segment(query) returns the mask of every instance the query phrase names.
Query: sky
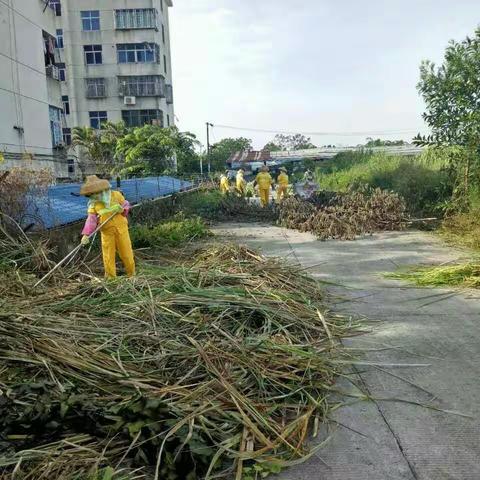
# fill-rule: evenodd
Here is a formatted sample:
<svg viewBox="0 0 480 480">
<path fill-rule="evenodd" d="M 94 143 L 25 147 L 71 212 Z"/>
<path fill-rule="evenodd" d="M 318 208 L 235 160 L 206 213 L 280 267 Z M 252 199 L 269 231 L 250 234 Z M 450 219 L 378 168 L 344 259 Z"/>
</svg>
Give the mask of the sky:
<svg viewBox="0 0 480 480">
<path fill-rule="evenodd" d="M 480 25 L 480 0 L 175 0 L 170 12 L 173 78 L 177 124 L 180 129 L 193 132 L 206 145 L 205 121 L 214 124 L 211 143 L 226 137 L 244 136 L 252 139 L 254 148 L 261 148 L 274 137 L 274 133 L 227 129 L 221 125 L 275 131 L 327 133 L 311 137 L 314 144 L 356 145 L 365 142 L 366 136 L 409 140 L 418 132 L 428 132 L 421 117 L 425 107 L 415 87 L 419 78 L 419 65 L 424 58 L 440 63 L 449 39 L 462 40 Z"/>
</svg>

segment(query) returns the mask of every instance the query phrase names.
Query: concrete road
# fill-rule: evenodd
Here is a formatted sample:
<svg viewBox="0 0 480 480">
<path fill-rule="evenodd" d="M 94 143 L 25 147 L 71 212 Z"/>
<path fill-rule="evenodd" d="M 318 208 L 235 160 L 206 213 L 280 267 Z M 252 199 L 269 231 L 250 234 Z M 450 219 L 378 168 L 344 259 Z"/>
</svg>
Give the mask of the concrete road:
<svg viewBox="0 0 480 480">
<path fill-rule="evenodd" d="M 416 367 L 363 366 L 357 377 L 360 386 L 378 400 L 358 403 L 343 408 L 334 415 L 336 427 L 322 436 L 331 436 L 326 446 L 314 457 L 302 465 L 289 469 L 278 477 L 283 480 L 480 480 L 480 304 L 475 292 L 453 293 L 439 289 L 419 289 L 404 283 L 383 278 L 383 273 L 395 271 L 398 265 L 448 262 L 458 259 L 462 254 L 446 247 L 432 235 L 414 231 L 379 234 L 351 242 L 336 241 L 320 242 L 310 235 L 276 227 L 247 224 L 221 224 L 215 232 L 260 249 L 266 254 L 285 257 L 306 267 L 317 278 L 342 285 L 328 287 L 332 295 L 330 302 L 335 310 L 367 317 L 376 321 L 370 333 L 347 342 L 349 347 L 365 349 L 365 360 L 379 364 L 422 364 Z M 466 414 L 469 418 L 396 401 L 379 400 L 389 398 L 406 400 Z"/>
</svg>

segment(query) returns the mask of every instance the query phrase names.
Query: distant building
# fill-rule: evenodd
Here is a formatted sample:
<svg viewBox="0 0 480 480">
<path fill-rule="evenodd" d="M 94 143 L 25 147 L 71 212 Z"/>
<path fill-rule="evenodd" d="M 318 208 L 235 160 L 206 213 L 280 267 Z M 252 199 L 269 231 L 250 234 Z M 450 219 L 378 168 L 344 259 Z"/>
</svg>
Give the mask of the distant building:
<svg viewBox="0 0 480 480">
<path fill-rule="evenodd" d="M 55 13 L 40 0 L 12 0 L 0 3 L 0 167 L 3 170 L 22 165 L 32 169 L 49 168 L 59 177 L 68 177 L 68 163 L 66 153 L 62 146 L 63 110 L 59 72 L 55 64 L 55 48 L 56 20 Z"/>
</svg>

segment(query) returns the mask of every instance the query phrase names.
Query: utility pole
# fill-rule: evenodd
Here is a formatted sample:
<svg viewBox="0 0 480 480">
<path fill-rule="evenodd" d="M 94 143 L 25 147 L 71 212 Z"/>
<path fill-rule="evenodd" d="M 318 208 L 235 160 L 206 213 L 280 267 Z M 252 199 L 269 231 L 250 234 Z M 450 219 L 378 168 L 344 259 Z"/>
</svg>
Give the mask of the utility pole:
<svg viewBox="0 0 480 480">
<path fill-rule="evenodd" d="M 211 171 L 210 148 L 209 127 L 213 127 L 214 126 L 212 123 L 206 122 L 207 138 L 207 152 L 208 170 L 209 175 Z"/>
</svg>

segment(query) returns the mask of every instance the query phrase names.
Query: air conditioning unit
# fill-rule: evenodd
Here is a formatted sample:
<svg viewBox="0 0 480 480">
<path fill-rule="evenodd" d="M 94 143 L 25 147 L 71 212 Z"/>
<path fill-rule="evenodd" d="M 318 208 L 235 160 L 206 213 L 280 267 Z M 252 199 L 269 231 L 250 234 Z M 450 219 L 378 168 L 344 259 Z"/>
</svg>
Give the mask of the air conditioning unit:
<svg viewBox="0 0 480 480">
<path fill-rule="evenodd" d="M 136 103 L 136 97 L 134 96 L 125 96 L 124 99 L 124 104 L 129 106 L 137 104 Z"/>
</svg>

